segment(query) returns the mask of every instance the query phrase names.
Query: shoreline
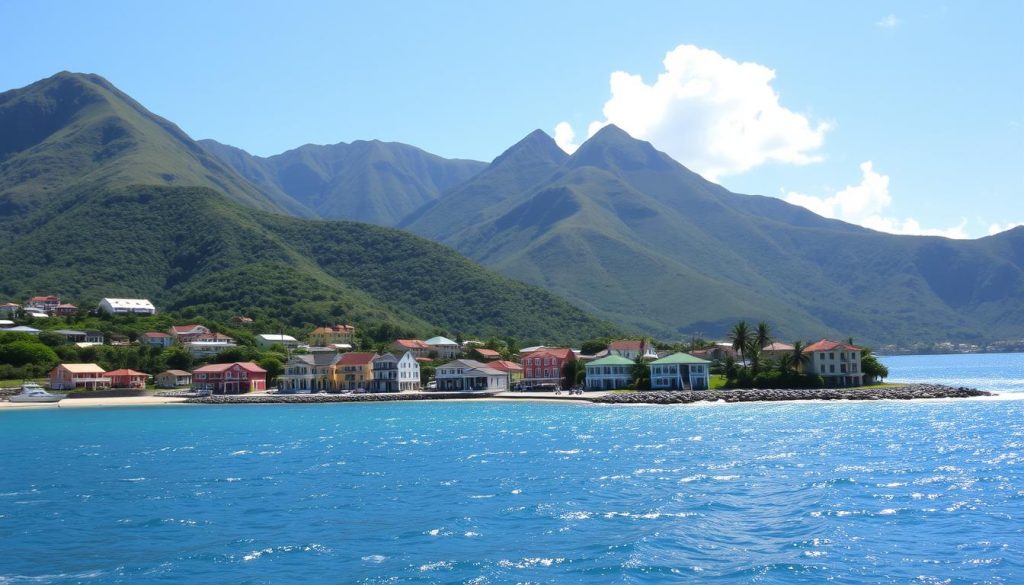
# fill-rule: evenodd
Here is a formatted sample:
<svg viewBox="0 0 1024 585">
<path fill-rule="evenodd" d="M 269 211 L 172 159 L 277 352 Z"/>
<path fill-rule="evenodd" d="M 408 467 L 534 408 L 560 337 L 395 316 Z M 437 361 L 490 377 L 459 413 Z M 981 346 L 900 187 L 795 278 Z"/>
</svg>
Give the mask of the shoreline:
<svg viewBox="0 0 1024 585">
<path fill-rule="evenodd" d="M 0 402 L 0 410 L 115 407 L 130 406 L 284 404 L 325 404 L 440 401 L 527 402 L 609 405 L 654 405 L 771 402 L 822 402 L 845 401 L 857 402 L 887 400 L 914 400 L 957 399 L 1000 396 L 999 393 L 968 388 L 934 384 L 915 383 L 896 386 L 849 389 L 838 388 L 781 390 L 775 389 L 714 390 L 704 391 L 649 391 L 618 393 L 603 391 L 580 395 L 541 393 L 444 393 L 430 392 L 375 394 L 252 394 L 193 397 L 145 396 L 79 398 L 53 403 L 23 403 Z"/>
</svg>

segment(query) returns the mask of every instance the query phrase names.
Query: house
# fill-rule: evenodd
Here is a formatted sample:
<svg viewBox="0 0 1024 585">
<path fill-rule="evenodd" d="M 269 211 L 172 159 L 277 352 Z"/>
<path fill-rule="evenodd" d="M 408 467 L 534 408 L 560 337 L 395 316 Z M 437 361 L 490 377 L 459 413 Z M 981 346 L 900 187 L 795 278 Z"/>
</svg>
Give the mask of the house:
<svg viewBox="0 0 1024 585">
<path fill-rule="evenodd" d="M 399 392 L 398 367 L 399 358 L 390 353 L 384 353 L 373 358 L 372 363 L 372 374 L 373 378 L 370 387 L 371 391 L 376 392 L 383 392 L 390 393 Z"/>
<path fill-rule="evenodd" d="M 804 367 L 804 373 L 820 375 L 830 386 L 857 386 L 862 385 L 864 376 L 861 366 L 863 349 L 844 342 L 822 339 L 806 347 L 803 352 L 809 358 Z"/>
<path fill-rule="evenodd" d="M 155 306 L 147 299 L 104 298 L 102 298 L 98 306 L 98 310 L 113 315 L 135 314 L 138 315 L 152 315 L 156 314 Z"/>
<path fill-rule="evenodd" d="M 104 370 L 96 364 L 88 363 L 84 364 L 62 364 L 55 367 L 49 374 L 49 387 L 54 390 L 72 390 L 78 388 L 94 389 L 109 387 L 112 380 L 104 375 Z"/>
<path fill-rule="evenodd" d="M 398 362 L 399 384 L 399 391 L 404 392 L 417 391 L 421 389 L 421 368 L 419 362 L 412 352 L 404 352 Z"/>
<path fill-rule="evenodd" d="M 632 383 L 633 377 L 634 360 L 620 355 L 608 355 L 608 356 L 595 360 L 586 364 L 585 368 L 586 374 L 585 383 L 587 390 L 607 390 L 624 389 Z"/>
<path fill-rule="evenodd" d="M 339 390 L 348 390 L 369 389 L 373 378 L 373 361 L 378 355 L 371 352 L 351 352 L 341 354 L 338 361 L 333 367 L 331 373 L 331 381 L 332 389 Z"/>
<path fill-rule="evenodd" d="M 706 390 L 710 388 L 710 374 L 709 370 L 711 362 L 682 352 L 678 352 L 649 363 L 651 384 L 651 389 L 686 390 Z"/>
<path fill-rule="evenodd" d="M 690 352 L 693 356 L 712 361 L 723 361 L 728 358 L 738 359 L 739 355 L 729 344 L 723 343 L 717 343 L 711 347 Z"/>
<path fill-rule="evenodd" d="M 67 303 L 63 303 L 56 306 L 53 313 L 57 316 L 70 316 L 74 315 L 78 313 L 78 307 L 72 304 Z"/>
<path fill-rule="evenodd" d="M 26 309 L 31 308 L 38 309 L 45 313 L 49 314 L 53 313 L 60 304 L 60 297 L 55 295 L 47 295 L 43 296 L 33 296 L 25 304 Z"/>
<path fill-rule="evenodd" d="M 391 350 L 399 353 L 412 352 L 415 358 L 429 358 L 429 355 L 432 350 L 431 346 L 427 345 L 424 341 L 416 339 L 399 339 L 391 344 Z"/>
<path fill-rule="evenodd" d="M 237 347 L 237 345 L 233 340 L 229 341 L 218 340 L 216 341 L 191 341 L 184 344 L 184 348 L 194 357 L 200 358 L 212 356 L 228 349 Z"/>
<path fill-rule="evenodd" d="M 430 353 L 434 355 L 438 359 L 454 359 L 460 352 L 460 347 L 458 343 L 442 336 L 436 336 L 423 342 L 430 348 Z"/>
<path fill-rule="evenodd" d="M 313 393 L 332 390 L 331 379 L 331 371 L 340 359 L 340 355 L 336 352 L 314 352 L 314 353 L 292 356 L 285 365 L 284 374 L 278 377 L 278 387 L 280 393 Z"/>
<path fill-rule="evenodd" d="M 609 355 L 617 355 L 632 360 L 636 360 L 639 355 L 646 359 L 657 359 L 657 353 L 653 345 L 643 340 L 617 340 L 611 342 L 608 347 Z"/>
<path fill-rule="evenodd" d="M 211 331 L 205 326 L 197 324 L 191 324 L 187 325 L 178 325 L 172 326 L 169 330 L 170 334 L 176 342 L 184 344 L 188 342 L 195 341 L 204 336 L 210 335 Z"/>
<path fill-rule="evenodd" d="M 173 343 L 174 339 L 170 334 L 162 332 L 151 331 L 140 334 L 138 337 L 138 342 L 142 345 L 164 348 L 170 347 Z"/>
<path fill-rule="evenodd" d="M 44 311 L 44 310 L 37 307 L 25 307 L 24 310 L 25 316 L 35 319 L 37 318 L 42 319 L 48 318 L 49 314 Z"/>
<path fill-rule="evenodd" d="M 85 338 L 84 342 L 87 343 L 96 345 L 97 344 L 102 345 L 104 342 L 104 334 L 102 331 L 94 330 L 85 330 Z"/>
<path fill-rule="evenodd" d="M 192 385 L 193 389 L 199 392 L 208 392 L 212 394 L 238 394 L 266 390 L 266 370 L 251 362 L 237 362 L 224 364 L 211 364 L 194 369 L 192 373 L 193 380 Z"/>
<path fill-rule="evenodd" d="M 761 355 L 764 359 L 777 362 L 785 355 L 791 355 L 794 349 L 794 346 L 784 343 L 778 342 L 774 342 L 761 349 Z"/>
<path fill-rule="evenodd" d="M 508 376 L 506 372 L 492 368 L 488 365 L 478 361 L 466 359 L 459 359 L 438 367 L 435 372 L 437 391 L 459 392 L 482 391 L 495 392 L 508 390 Z"/>
<path fill-rule="evenodd" d="M 525 354 L 522 359 L 524 373 L 522 383 L 528 386 L 566 386 L 566 381 L 564 373 L 564 367 L 567 362 L 575 358 L 574 352 L 567 348 L 547 348 Z"/>
<path fill-rule="evenodd" d="M 523 377 L 523 367 L 519 364 L 511 361 L 503 360 L 497 360 L 486 363 L 486 365 L 491 368 L 500 371 L 505 372 L 508 378 L 508 384 L 510 388 L 521 381 Z"/>
<path fill-rule="evenodd" d="M 191 386 L 192 382 L 192 374 L 186 371 L 172 369 L 163 372 L 157 375 L 155 379 L 155 387 L 169 389 Z"/>
<path fill-rule="evenodd" d="M 299 345 L 299 341 L 290 335 L 278 334 L 259 334 L 255 337 L 256 345 L 261 349 L 267 349 L 276 344 L 281 345 L 289 350 L 295 350 Z"/>
<path fill-rule="evenodd" d="M 21 309 L 21 306 L 15 303 L 4 303 L 0 305 L 0 317 L 7 319 L 11 319 L 17 316 L 18 311 Z"/>
<path fill-rule="evenodd" d="M 145 373 L 129 369 L 118 369 L 109 372 L 105 372 L 104 376 L 110 379 L 110 388 L 116 388 L 144 389 L 149 376 Z"/>
<path fill-rule="evenodd" d="M 321 327 L 315 328 L 309 336 L 308 341 L 310 346 L 316 346 L 327 347 L 333 344 L 352 344 L 355 331 L 355 327 L 351 325 L 342 325 L 338 325 Z"/>
<path fill-rule="evenodd" d="M 86 332 L 83 331 L 64 329 L 54 330 L 53 333 L 60 335 L 63 337 L 66 343 L 71 343 L 86 342 Z"/>
<path fill-rule="evenodd" d="M 501 358 L 501 354 L 497 351 L 481 347 L 475 347 L 470 350 L 470 353 L 478 357 L 483 361 L 489 361 L 498 360 Z"/>
<path fill-rule="evenodd" d="M 3 332 L 8 333 L 25 333 L 33 335 L 38 335 L 42 330 L 26 326 L 15 326 L 3 329 Z"/>
</svg>

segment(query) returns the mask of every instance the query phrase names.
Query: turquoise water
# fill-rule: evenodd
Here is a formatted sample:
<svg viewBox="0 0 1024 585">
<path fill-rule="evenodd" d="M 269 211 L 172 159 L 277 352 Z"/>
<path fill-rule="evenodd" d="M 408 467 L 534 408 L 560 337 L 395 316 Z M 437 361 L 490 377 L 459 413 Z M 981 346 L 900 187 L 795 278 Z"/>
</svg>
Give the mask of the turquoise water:
<svg viewBox="0 0 1024 585">
<path fill-rule="evenodd" d="M 480 402 L 37 410 L 0 413 L 0 583 L 667 583 L 693 579 L 724 583 L 1022 583 L 1024 570 L 1024 399 L 906 402 L 734 404 L 626 407 Z"/>
</svg>

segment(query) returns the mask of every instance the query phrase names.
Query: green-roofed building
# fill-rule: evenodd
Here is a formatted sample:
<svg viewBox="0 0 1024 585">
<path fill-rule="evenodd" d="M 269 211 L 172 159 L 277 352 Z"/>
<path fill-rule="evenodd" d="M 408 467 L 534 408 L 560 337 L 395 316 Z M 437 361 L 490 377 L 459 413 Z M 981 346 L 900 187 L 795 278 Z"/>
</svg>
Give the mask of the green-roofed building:
<svg viewBox="0 0 1024 585">
<path fill-rule="evenodd" d="M 711 362 L 682 352 L 678 352 L 654 361 L 649 364 L 652 390 L 706 390 L 710 388 L 709 367 Z"/>
<path fill-rule="evenodd" d="M 625 388 L 632 382 L 632 375 L 633 361 L 618 355 L 609 355 L 586 364 L 586 389 L 591 390 L 612 390 Z"/>
</svg>

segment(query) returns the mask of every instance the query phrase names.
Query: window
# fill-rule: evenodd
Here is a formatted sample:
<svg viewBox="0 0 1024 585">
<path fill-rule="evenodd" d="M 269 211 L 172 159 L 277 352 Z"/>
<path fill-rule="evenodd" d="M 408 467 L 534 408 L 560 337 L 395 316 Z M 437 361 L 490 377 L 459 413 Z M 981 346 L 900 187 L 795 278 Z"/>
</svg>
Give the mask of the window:
<svg viewBox="0 0 1024 585">
<path fill-rule="evenodd" d="M 835 365 L 830 365 L 829 368 L 830 373 L 835 373 Z"/>
<path fill-rule="evenodd" d="M 830 360 L 834 360 L 835 359 L 835 355 L 834 352 L 830 352 L 829 354 L 829 358 Z"/>
</svg>

